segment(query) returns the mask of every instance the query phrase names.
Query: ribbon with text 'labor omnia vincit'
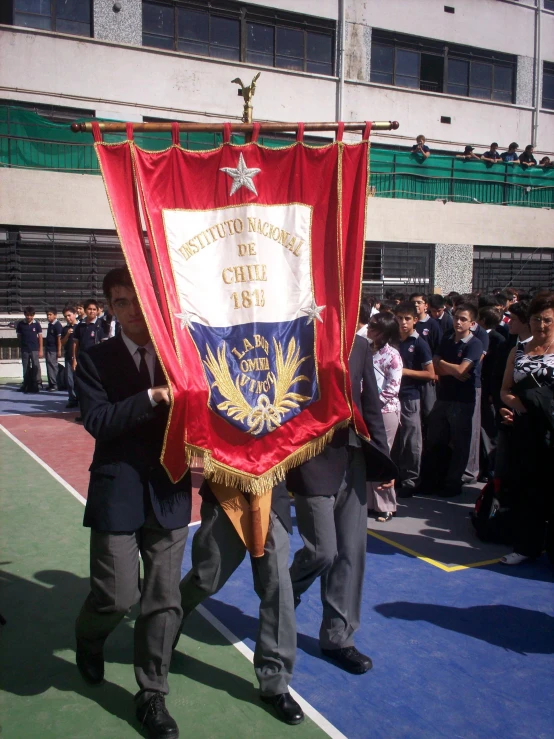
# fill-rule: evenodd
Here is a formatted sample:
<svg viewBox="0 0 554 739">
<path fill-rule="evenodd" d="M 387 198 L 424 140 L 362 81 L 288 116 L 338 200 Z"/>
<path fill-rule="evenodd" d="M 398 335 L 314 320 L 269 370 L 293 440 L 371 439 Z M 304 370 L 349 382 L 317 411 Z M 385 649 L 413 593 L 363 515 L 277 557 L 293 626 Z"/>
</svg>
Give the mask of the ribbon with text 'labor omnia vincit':
<svg viewBox="0 0 554 739">
<path fill-rule="evenodd" d="M 153 342 L 171 390 L 172 402 L 161 461 L 172 479 L 182 477 L 192 459 L 200 458 L 206 478 L 257 495 L 269 490 L 292 467 L 320 452 L 338 427 L 353 423 L 360 434 L 368 434 L 352 403 L 347 362 L 356 331 L 362 268 L 367 196 L 370 123 L 361 143 L 345 144 L 339 139 L 324 146 L 306 146 L 300 134 L 292 144 L 271 148 L 258 144 L 255 123 L 252 143 L 238 145 L 230 141 L 231 125 L 225 124 L 222 145 L 208 151 L 193 151 L 180 147 L 178 125 L 172 125 L 172 145 L 164 151 L 145 151 L 133 141 L 132 125 L 127 125 L 127 141 L 116 144 L 103 143 L 98 125 L 93 125 L 95 145 L 119 237 Z"/>
</svg>

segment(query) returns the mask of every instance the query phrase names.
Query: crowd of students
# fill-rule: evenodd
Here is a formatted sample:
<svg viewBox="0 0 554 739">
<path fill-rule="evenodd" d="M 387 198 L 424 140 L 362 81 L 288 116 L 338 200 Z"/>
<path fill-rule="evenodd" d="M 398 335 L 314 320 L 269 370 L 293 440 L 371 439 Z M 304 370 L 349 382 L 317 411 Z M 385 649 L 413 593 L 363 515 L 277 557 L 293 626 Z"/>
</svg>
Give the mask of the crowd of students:
<svg viewBox="0 0 554 739">
<path fill-rule="evenodd" d="M 408 498 L 416 493 L 452 497 L 462 493 L 462 485 L 501 479 L 505 498 L 523 522 L 514 533 L 515 553 L 503 559 L 510 565 L 541 554 L 545 522 L 552 513 L 551 481 L 554 439 L 551 406 L 554 387 L 554 294 L 543 291 L 533 295 L 509 288 L 486 293 L 426 295 L 420 290 L 408 295 L 388 291 L 383 300 L 364 294 L 360 307 L 358 333 L 370 340 L 388 444 L 399 472 L 394 488 L 386 488 L 368 483 L 368 510 L 383 524 L 395 516 L 398 498 Z M 96 299 L 81 304 L 67 304 L 62 311 L 66 323 L 63 327 L 54 308 L 48 309 L 46 337 L 31 305 L 24 309 L 25 318 L 15 326 L 20 341 L 24 380 L 19 391 L 37 393 L 41 384 L 39 359 L 46 358 L 49 391 L 57 390 L 61 379 L 68 392 L 68 408 L 78 407 L 73 378 L 80 352 L 115 335 L 119 326 Z M 519 450 L 525 449 L 525 459 L 532 462 L 532 470 L 520 464 Z M 63 353 L 65 366 L 60 378 L 58 361 Z M 533 411 L 523 408 L 532 395 Z M 521 399 L 522 388 L 530 392 Z M 527 482 L 521 481 L 522 468 Z M 551 548 L 554 553 L 554 533 Z"/>
<path fill-rule="evenodd" d="M 507 151 L 500 153 L 498 149 L 500 145 L 496 142 L 492 142 L 488 150 L 482 154 L 475 153 L 475 148 L 469 145 L 465 146 L 463 154 L 457 154 L 456 158 L 462 159 L 467 161 L 472 160 L 480 160 L 492 164 L 502 163 L 505 164 L 519 164 L 526 168 L 536 166 L 544 168 L 554 166 L 554 164 L 548 156 L 544 156 L 538 163 L 534 155 L 534 147 L 528 144 L 520 155 L 516 152 L 520 145 L 516 142 L 510 143 Z M 425 135 L 421 134 L 416 137 L 416 142 L 411 149 L 411 153 L 417 155 L 422 161 L 426 159 L 430 156 L 430 150 L 426 143 Z"/>
<path fill-rule="evenodd" d="M 44 339 L 41 323 L 35 318 L 36 312 L 33 306 L 24 307 L 24 319 L 17 323 L 16 330 L 20 343 L 23 377 L 23 381 L 18 390 L 25 393 L 38 393 L 42 387 L 40 359 L 44 358 L 46 362 L 48 384 L 47 390 L 51 392 L 60 389 L 67 389 L 68 395 L 67 408 L 75 408 L 79 405 L 75 394 L 73 377 L 77 364 L 79 352 L 86 350 L 91 346 L 114 336 L 117 329 L 116 320 L 105 311 L 102 303 L 93 299 L 89 299 L 83 303 L 67 303 L 64 307 L 62 313 L 65 323 L 64 327 L 58 317 L 57 309 L 53 307 L 47 309 L 47 321 L 46 338 Z M 58 364 L 63 355 L 64 367 Z"/>
<path fill-rule="evenodd" d="M 546 520 L 554 518 L 552 475 L 554 471 L 553 397 L 554 385 L 554 293 L 539 291 L 534 295 L 509 289 L 493 291 L 490 295 L 476 293 L 439 295 L 387 293 L 383 301 L 365 294 L 361 304 L 358 333 L 367 337 L 371 344 L 389 445 L 400 472 L 394 489 L 380 495 L 368 484 L 368 510 L 381 522 L 389 521 L 396 512 L 397 498 L 409 498 L 415 493 L 452 497 L 461 494 L 463 485 L 494 480 L 506 503 L 513 508 L 515 525 L 511 537 L 515 552 L 501 559 L 504 564 L 514 564 L 540 555 L 545 540 Z M 550 527 L 547 549 L 554 558 L 554 525 Z"/>
</svg>

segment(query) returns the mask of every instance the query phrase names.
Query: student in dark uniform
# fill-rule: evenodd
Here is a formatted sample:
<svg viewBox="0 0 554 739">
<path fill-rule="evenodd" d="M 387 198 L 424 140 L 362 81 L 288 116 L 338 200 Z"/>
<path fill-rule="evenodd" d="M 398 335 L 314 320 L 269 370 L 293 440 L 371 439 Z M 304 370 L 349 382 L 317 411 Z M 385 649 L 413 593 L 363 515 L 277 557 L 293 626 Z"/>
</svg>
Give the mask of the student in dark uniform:
<svg viewBox="0 0 554 739">
<path fill-rule="evenodd" d="M 37 392 L 41 383 L 41 377 L 40 360 L 43 356 L 43 345 L 42 328 L 40 323 L 34 319 L 35 313 L 35 308 L 31 306 L 24 307 L 24 320 L 19 321 L 16 327 L 16 333 L 20 341 L 20 346 L 23 376 L 23 383 L 20 388 L 20 391 L 27 392 L 25 385 L 26 374 L 30 369 Z"/>
<path fill-rule="evenodd" d="M 65 408 L 74 408 L 78 407 L 77 399 L 74 390 L 74 371 L 76 364 L 74 358 L 73 339 L 73 335 L 77 325 L 78 325 L 76 307 L 72 305 L 65 305 L 63 312 L 67 325 L 62 328 L 61 342 L 64 352 L 65 376 L 65 380 L 68 393 L 68 402 Z"/>
<path fill-rule="evenodd" d="M 481 360 L 483 353 L 483 346 L 470 330 L 477 317 L 475 305 L 459 303 L 454 314 L 454 335 L 444 337 L 433 359 L 436 373 L 439 377 L 437 402 L 429 419 L 429 434 L 428 439 L 430 452 L 438 461 L 452 447 L 452 454 L 444 480 L 438 480 L 438 494 L 447 497 L 458 495 L 462 488 L 462 479 L 469 461 L 472 435 L 472 426 L 477 396 L 476 389 L 480 382 Z"/>
<path fill-rule="evenodd" d="M 436 352 L 441 340 L 441 331 L 438 322 L 428 314 L 428 298 L 422 293 L 415 292 L 410 295 L 410 300 L 415 306 L 418 316 L 418 320 L 415 326 L 415 330 L 421 338 L 427 342 L 431 351 L 432 355 Z M 426 431 L 428 419 L 436 401 L 436 385 L 434 380 L 422 383 L 420 390 L 421 398 L 421 407 L 422 423 Z"/>
<path fill-rule="evenodd" d="M 57 381 L 58 361 L 61 357 L 61 338 L 62 326 L 60 322 L 57 318 L 57 311 L 54 307 L 47 310 L 47 316 L 48 324 L 46 338 L 46 359 L 48 383 L 48 390 L 53 391 L 57 390 Z"/>
<path fill-rule="evenodd" d="M 527 145 L 523 153 L 519 157 L 519 162 L 527 167 L 536 166 L 537 162 L 533 155 L 534 147 L 531 145 Z"/>
<path fill-rule="evenodd" d="M 498 150 L 498 142 L 492 142 L 489 150 L 484 153 L 481 158 L 485 161 L 491 163 L 495 163 L 501 160 L 501 156 Z"/>
<path fill-rule="evenodd" d="M 463 482 L 467 484 L 473 484 L 478 481 L 480 470 L 481 422 L 482 393 L 481 378 L 481 372 L 475 379 L 476 400 L 474 413 L 472 421 L 472 433 L 470 454 L 467 467 L 463 477 Z M 481 342 L 483 350 L 481 360 L 481 364 L 483 362 L 489 349 L 489 334 L 476 320 L 472 325 L 470 330 L 477 339 Z"/>
<path fill-rule="evenodd" d="M 431 351 L 427 342 L 420 337 L 415 329 L 417 318 L 417 312 L 413 303 L 407 301 L 396 307 L 395 316 L 399 325 L 400 341 L 398 348 L 403 362 L 402 378 L 399 396 L 401 408 L 401 418 L 392 451 L 392 458 L 399 470 L 396 482 L 397 497 L 404 498 L 411 497 L 420 485 L 420 474 L 423 445 L 420 406 L 420 386 L 434 377 Z"/>
<path fill-rule="evenodd" d="M 517 153 L 518 143 L 513 141 L 509 146 L 508 151 L 502 153 L 501 158 L 504 163 L 513 163 L 519 161 L 519 157 Z"/>
<path fill-rule="evenodd" d="M 140 611 L 134 627 L 134 669 L 139 691 L 135 697 L 136 714 L 151 739 L 176 739 L 180 731 L 165 705 L 173 641 L 182 617 L 179 588 L 181 566 L 191 512 L 191 472 L 173 485 L 159 461 L 169 412 L 169 392 L 127 269 L 119 267 L 104 277 L 103 288 L 109 304 L 122 326 L 121 335 L 79 354 L 76 380 L 85 429 L 96 439 L 84 521 L 90 529 L 90 591 L 76 621 L 77 666 L 84 679 L 93 684 L 102 682 L 104 674 L 104 642 L 136 602 L 140 602 Z M 144 577 L 142 585 L 139 577 L 139 554 L 143 561 Z"/>
<path fill-rule="evenodd" d="M 98 306 L 96 300 L 89 300 L 85 302 L 85 320 L 78 324 L 75 328 L 73 335 L 74 358 L 78 363 L 78 356 L 79 352 L 86 351 L 104 339 L 104 333 L 98 315 Z"/>
<path fill-rule="evenodd" d="M 453 330 L 453 324 L 452 317 L 446 310 L 446 305 L 444 297 L 442 295 L 434 294 L 429 297 L 428 303 L 429 311 L 432 318 L 438 323 L 440 331 L 441 338 L 447 333 Z"/>
<path fill-rule="evenodd" d="M 285 485 L 282 483 L 273 488 L 269 528 L 263 557 L 251 558 L 254 588 L 260 599 L 259 626 L 254 656 L 254 668 L 259 683 L 261 700 L 272 705 L 278 717 L 287 724 L 300 724 L 304 717 L 302 709 L 290 694 L 288 688 L 292 675 L 296 652 L 296 627 L 292 586 L 288 570 L 289 536 L 292 531 L 289 496 Z M 204 481 L 200 489 L 202 499 L 200 527 L 194 537 L 192 547 L 192 568 L 180 584 L 183 621 L 202 602 L 219 591 L 246 556 L 246 546 L 211 490 L 208 482 Z"/>
<path fill-rule="evenodd" d="M 492 479 L 495 462 L 495 454 L 497 438 L 497 428 L 495 402 L 493 395 L 494 391 L 494 372 L 497 358 L 506 339 L 496 329 L 499 323 L 501 313 L 500 309 L 492 306 L 485 306 L 479 310 L 478 319 L 479 326 L 487 332 L 489 341 L 489 348 L 482 362 L 481 375 L 482 392 L 481 397 L 481 443 L 480 466 L 481 477 Z"/>
<path fill-rule="evenodd" d="M 287 488 L 294 493 L 297 525 L 305 546 L 296 552 L 290 571 L 295 601 L 298 606 L 302 594 L 320 577 L 323 615 L 319 636 L 320 647 L 323 654 L 348 672 L 361 675 L 372 667 L 372 660 L 354 647 L 354 635 L 359 627 L 367 538 L 367 504 L 366 481 L 382 482 L 382 487 L 392 487 L 397 471 L 390 457 L 373 365 L 372 353 L 368 340 L 356 335 L 349 361 L 350 377 L 353 399 L 367 426 L 371 440 L 357 434 L 353 426 L 336 431 L 332 440 L 319 455 L 287 473 Z"/>
</svg>

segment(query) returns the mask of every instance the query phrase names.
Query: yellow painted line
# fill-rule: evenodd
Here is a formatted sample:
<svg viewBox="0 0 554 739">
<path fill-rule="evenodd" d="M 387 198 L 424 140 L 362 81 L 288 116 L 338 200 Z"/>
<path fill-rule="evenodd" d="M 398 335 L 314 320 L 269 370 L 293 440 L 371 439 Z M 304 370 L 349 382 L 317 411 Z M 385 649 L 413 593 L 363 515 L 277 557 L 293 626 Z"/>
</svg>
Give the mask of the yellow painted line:
<svg viewBox="0 0 554 739">
<path fill-rule="evenodd" d="M 426 557 L 411 549 L 388 538 L 372 530 L 367 529 L 367 533 L 371 536 L 433 566 L 445 572 L 453 572 L 494 564 L 499 562 L 500 558 L 462 565 L 448 566 L 432 558 Z"/>
</svg>

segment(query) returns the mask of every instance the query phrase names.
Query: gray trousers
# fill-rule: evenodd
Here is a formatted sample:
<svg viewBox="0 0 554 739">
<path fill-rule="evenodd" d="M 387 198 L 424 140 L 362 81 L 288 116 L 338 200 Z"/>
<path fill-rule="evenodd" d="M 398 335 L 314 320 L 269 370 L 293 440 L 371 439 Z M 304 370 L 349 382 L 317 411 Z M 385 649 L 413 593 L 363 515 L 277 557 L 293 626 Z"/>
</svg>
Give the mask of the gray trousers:
<svg viewBox="0 0 554 739">
<path fill-rule="evenodd" d="M 57 380 L 58 358 L 56 350 L 46 350 L 45 354 L 46 360 L 47 371 L 48 385 L 49 388 L 57 389 Z"/>
<path fill-rule="evenodd" d="M 290 571 L 294 595 L 299 597 L 320 577 L 323 615 L 319 636 L 321 647 L 325 649 L 337 649 L 353 645 L 353 636 L 360 624 L 361 600 L 365 566 L 367 531 L 367 508 L 365 472 L 365 462 L 361 450 L 351 448 L 351 463 L 336 494 L 331 496 L 309 497 L 295 494 L 297 527 L 305 545 L 295 553 Z"/>
<path fill-rule="evenodd" d="M 481 428 L 481 400 L 482 388 L 476 388 L 476 399 L 472 419 L 471 443 L 468 462 L 465 469 L 462 482 L 470 484 L 476 482 L 479 476 L 480 466 L 480 450 Z"/>
<path fill-rule="evenodd" d="M 65 359 L 65 379 L 68 392 L 68 400 L 72 402 L 76 402 L 77 398 L 74 389 L 74 374 L 72 366 L 70 359 Z"/>
<path fill-rule="evenodd" d="M 368 508 L 377 512 L 396 512 L 397 506 L 395 487 L 378 490 L 379 483 L 370 482 L 366 483 Z M 390 451 L 394 443 L 395 438 L 399 426 L 400 414 L 396 412 L 382 413 L 386 434 L 388 447 Z"/>
<path fill-rule="evenodd" d="M 143 527 L 134 533 L 108 533 L 91 530 L 90 549 L 90 580 L 91 590 L 82 607 L 76 622 L 76 636 L 90 652 L 100 652 L 106 639 L 136 602 L 140 601 L 140 612 L 134 627 L 134 668 L 140 694 L 158 691 L 165 694 L 169 692 L 167 677 L 172 653 L 172 644 L 182 617 L 179 588 L 182 559 L 188 532 L 188 526 L 172 530 L 162 529 L 151 511 Z M 141 588 L 139 577 L 139 552 L 143 559 L 144 579 Z"/>
<path fill-rule="evenodd" d="M 33 369 L 36 382 L 40 387 L 41 381 L 41 370 L 38 350 L 36 351 L 26 351 L 22 350 L 21 353 L 22 365 L 23 379 L 24 381 L 27 369 L 30 365 Z"/>
<path fill-rule="evenodd" d="M 420 409 L 421 403 L 420 398 L 401 400 L 401 410 L 400 425 L 397 431 L 392 452 L 392 457 L 399 470 L 397 487 L 412 490 L 418 487 L 420 480 L 421 460 L 423 445 Z"/>
<path fill-rule="evenodd" d="M 449 494 L 457 494 L 461 492 L 462 479 L 467 466 L 470 454 L 472 435 L 472 422 L 474 411 L 474 404 L 455 401 L 437 400 L 429 420 L 429 432 L 428 441 L 430 449 L 440 446 L 450 446 L 452 450 L 452 455 L 444 483 L 446 490 Z"/>
<path fill-rule="evenodd" d="M 251 558 L 251 563 L 255 593 L 260 597 L 259 623 L 254 656 L 254 667 L 262 695 L 271 696 L 288 692 L 288 686 L 292 676 L 296 653 L 296 624 L 292 588 L 288 571 L 289 535 L 279 518 L 272 512 L 263 558 Z M 222 508 L 202 501 L 201 512 L 201 524 L 193 539 L 192 548 L 192 568 L 181 582 L 181 601 L 184 619 L 205 599 L 219 591 L 244 559 L 247 549 Z"/>
</svg>

